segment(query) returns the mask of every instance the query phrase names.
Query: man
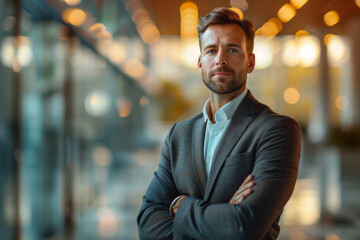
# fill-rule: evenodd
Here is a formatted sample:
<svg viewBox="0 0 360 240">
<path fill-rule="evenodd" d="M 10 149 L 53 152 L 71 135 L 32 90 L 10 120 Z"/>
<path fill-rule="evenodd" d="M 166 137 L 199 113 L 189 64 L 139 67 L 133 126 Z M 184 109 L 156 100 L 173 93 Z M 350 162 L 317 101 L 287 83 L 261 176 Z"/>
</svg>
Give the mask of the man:
<svg viewBox="0 0 360 240">
<path fill-rule="evenodd" d="M 247 74 L 253 71 L 255 64 L 255 57 L 253 53 L 254 29 L 252 23 L 246 20 L 241 21 L 235 12 L 224 8 L 217 8 L 200 20 L 198 28 L 201 54 L 198 61 L 198 67 L 202 75 L 203 81 L 209 90 L 209 99 L 204 106 L 203 113 L 189 120 L 177 123 L 171 129 L 164 144 L 158 169 L 143 199 L 143 203 L 137 219 L 140 239 L 202 239 L 206 240 L 243 239 L 249 240 L 264 239 L 277 239 L 280 229 L 278 223 L 282 210 L 292 193 L 297 176 L 301 141 L 301 131 L 297 123 L 291 118 L 274 113 L 269 107 L 258 102 L 246 88 Z"/>
</svg>

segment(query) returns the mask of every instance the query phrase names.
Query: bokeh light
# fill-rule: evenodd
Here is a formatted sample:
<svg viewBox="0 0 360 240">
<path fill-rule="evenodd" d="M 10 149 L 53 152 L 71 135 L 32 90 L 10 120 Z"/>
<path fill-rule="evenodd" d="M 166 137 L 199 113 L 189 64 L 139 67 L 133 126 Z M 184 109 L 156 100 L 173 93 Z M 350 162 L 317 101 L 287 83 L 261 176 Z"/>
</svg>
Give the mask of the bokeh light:
<svg viewBox="0 0 360 240">
<path fill-rule="evenodd" d="M 298 90 L 295 88 L 289 87 L 291 88 L 287 88 L 284 93 L 284 99 L 287 103 L 291 104 L 294 104 L 298 102 L 300 98 L 300 94 Z"/>
<path fill-rule="evenodd" d="M 277 14 L 280 20 L 285 23 L 290 21 L 296 14 L 296 9 L 290 4 L 286 3 L 280 8 Z"/>
<path fill-rule="evenodd" d="M 18 71 L 22 68 L 30 65 L 33 59 L 32 42 L 30 38 L 23 36 L 19 36 L 15 38 L 13 37 L 5 37 L 1 44 L 1 60 L 4 65 L 8 67 L 13 67 L 14 71 Z"/>
<path fill-rule="evenodd" d="M 305 5 L 308 1 L 309 0 L 290 0 L 290 3 L 297 9 L 299 9 Z"/>
<path fill-rule="evenodd" d="M 118 230 L 118 221 L 115 214 L 111 209 L 104 207 L 99 209 L 98 216 L 99 223 L 98 228 L 98 232 L 101 238 L 104 239 L 113 238 L 116 234 Z"/>
<path fill-rule="evenodd" d="M 139 103 L 141 106 L 145 106 L 148 105 L 149 101 L 149 98 L 146 96 L 142 96 L 139 101 Z"/>
<path fill-rule="evenodd" d="M 110 107 L 110 100 L 108 94 L 103 90 L 93 90 L 87 94 L 84 104 L 86 112 L 91 116 L 96 117 L 101 117 L 105 115 L 109 109 Z"/>
<path fill-rule="evenodd" d="M 81 1 L 82 0 L 64 0 L 65 3 L 71 6 L 79 4 Z"/>
<path fill-rule="evenodd" d="M 295 33 L 295 37 L 299 37 L 306 36 L 310 35 L 308 31 L 304 30 L 300 30 Z"/>
<path fill-rule="evenodd" d="M 340 18 L 339 14 L 335 11 L 331 11 L 327 12 L 324 16 L 324 21 L 327 26 L 332 26 L 338 23 L 340 19 Z"/>
<path fill-rule="evenodd" d="M 182 3 L 180 7 L 180 35 L 182 39 L 196 37 L 198 33 L 197 32 L 198 17 L 199 17 L 198 13 L 198 9 L 197 5 L 193 2 L 189 1 L 185 1 L 187 2 Z"/>
<path fill-rule="evenodd" d="M 132 106 L 131 102 L 126 98 L 124 97 L 119 97 L 117 100 L 117 108 L 119 117 L 123 118 L 127 117 L 131 114 Z"/>
<path fill-rule="evenodd" d="M 276 18 L 272 18 L 268 21 L 261 27 L 256 31 L 256 35 L 264 35 L 269 37 L 273 37 L 275 36 L 282 30 L 283 26 L 280 20 Z"/>
<path fill-rule="evenodd" d="M 336 66 L 342 63 L 348 59 L 349 57 L 349 48 L 341 37 L 336 35 L 332 35 L 328 38 L 327 43 L 327 48 L 329 63 L 334 66 Z"/>
<path fill-rule="evenodd" d="M 355 0 L 355 4 L 360 8 L 360 0 Z"/>
<path fill-rule="evenodd" d="M 346 97 L 347 96 L 341 95 L 340 95 L 336 97 L 335 101 L 335 105 L 338 110 L 345 110 L 348 106 L 348 101 Z"/>
<path fill-rule="evenodd" d="M 317 38 L 313 36 L 305 36 L 297 39 L 299 47 L 300 65 L 300 66 L 305 67 L 310 67 L 314 66 L 319 62 L 320 52 L 320 46 L 319 42 Z"/>
<path fill-rule="evenodd" d="M 68 23 L 75 26 L 79 26 L 83 24 L 84 23 L 86 19 L 86 15 L 84 11 L 82 9 L 76 8 L 69 8 L 64 11 L 62 15 L 63 20 Z"/>
<path fill-rule="evenodd" d="M 290 67 L 294 67 L 298 65 L 300 61 L 299 58 L 298 53 L 298 49 L 297 44 L 295 39 L 290 39 L 286 41 L 285 41 L 284 45 L 283 50 L 281 53 L 281 57 L 282 61 L 286 66 Z"/>
<path fill-rule="evenodd" d="M 241 20 L 242 18 L 243 20 L 244 14 L 243 13 L 239 8 L 235 7 L 233 7 L 229 8 L 229 9 L 237 13 Z"/>
<path fill-rule="evenodd" d="M 271 42 L 268 38 L 261 36 L 257 36 L 255 37 L 254 48 L 254 52 L 256 59 L 255 69 L 263 69 L 267 68 L 272 64 L 273 58 L 273 51 Z"/>
<path fill-rule="evenodd" d="M 320 46 L 319 42 L 317 38 L 313 36 L 304 36 L 285 40 L 284 47 L 281 56 L 282 61 L 286 66 L 293 67 L 297 66 L 306 67 L 311 67 L 316 65 L 319 63 L 320 51 Z"/>
<path fill-rule="evenodd" d="M 130 59 L 132 60 L 127 61 L 124 66 L 124 69 L 126 73 L 135 78 L 139 78 L 143 76 L 145 72 L 146 68 L 145 67 L 139 60 L 135 59 Z"/>
<path fill-rule="evenodd" d="M 113 158 L 112 154 L 108 148 L 102 145 L 97 145 L 99 146 L 94 147 L 92 153 L 92 158 L 94 163 L 99 166 L 106 166 L 110 165 L 113 159 Z"/>
</svg>

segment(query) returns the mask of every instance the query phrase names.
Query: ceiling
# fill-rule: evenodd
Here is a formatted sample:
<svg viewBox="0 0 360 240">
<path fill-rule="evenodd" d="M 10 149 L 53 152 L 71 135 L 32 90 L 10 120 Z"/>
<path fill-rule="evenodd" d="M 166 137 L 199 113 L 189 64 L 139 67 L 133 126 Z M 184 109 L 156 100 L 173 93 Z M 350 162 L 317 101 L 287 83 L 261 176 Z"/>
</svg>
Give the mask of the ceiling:
<svg viewBox="0 0 360 240">
<path fill-rule="evenodd" d="M 342 34 L 346 33 L 350 20 L 356 18 L 360 18 L 360 8 L 355 5 L 355 0 L 309 0 L 301 9 L 297 10 L 295 17 L 288 22 L 283 24 L 283 30 L 278 34 L 293 34 L 299 30 L 304 29 L 311 33 L 314 31 L 325 33 Z M 162 35 L 179 35 L 180 29 L 180 14 L 179 9 L 184 0 L 143 0 L 143 4 L 147 7 Z M 244 13 L 244 17 L 253 21 L 256 29 L 260 27 L 271 18 L 277 16 L 277 12 L 285 3 L 289 3 L 289 0 L 248 0 L 248 8 Z M 230 7 L 230 0 L 191 0 L 198 5 L 199 16 L 204 16 L 213 8 L 221 6 Z M 340 22 L 331 27 L 326 26 L 323 19 L 325 13 L 332 10 L 337 11 L 340 16 Z"/>
</svg>

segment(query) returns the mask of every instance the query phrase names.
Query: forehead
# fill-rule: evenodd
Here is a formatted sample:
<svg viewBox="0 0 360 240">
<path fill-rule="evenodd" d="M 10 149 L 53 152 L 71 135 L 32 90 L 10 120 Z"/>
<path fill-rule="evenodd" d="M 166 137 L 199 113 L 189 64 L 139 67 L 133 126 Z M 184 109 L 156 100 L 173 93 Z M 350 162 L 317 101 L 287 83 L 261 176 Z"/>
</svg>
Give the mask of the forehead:
<svg viewBox="0 0 360 240">
<path fill-rule="evenodd" d="M 223 25 L 212 25 L 208 27 L 202 35 L 201 40 L 201 46 L 204 47 L 208 45 L 213 45 L 224 44 L 228 43 L 237 44 L 240 46 L 244 46 L 246 38 L 244 30 L 238 25 L 236 24 L 227 24 Z"/>
</svg>

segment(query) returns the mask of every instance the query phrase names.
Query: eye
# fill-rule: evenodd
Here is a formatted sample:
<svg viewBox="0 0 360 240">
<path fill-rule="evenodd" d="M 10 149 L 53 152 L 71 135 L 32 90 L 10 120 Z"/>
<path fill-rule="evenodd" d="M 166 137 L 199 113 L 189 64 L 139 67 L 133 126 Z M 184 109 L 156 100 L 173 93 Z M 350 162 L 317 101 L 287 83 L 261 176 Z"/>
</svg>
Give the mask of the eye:
<svg viewBox="0 0 360 240">
<path fill-rule="evenodd" d="M 233 48 L 229 49 L 229 52 L 232 53 L 237 53 L 239 51 L 237 50 L 238 49 Z"/>
<path fill-rule="evenodd" d="M 216 52 L 215 49 L 210 49 L 206 52 L 209 54 L 214 54 Z"/>
</svg>

